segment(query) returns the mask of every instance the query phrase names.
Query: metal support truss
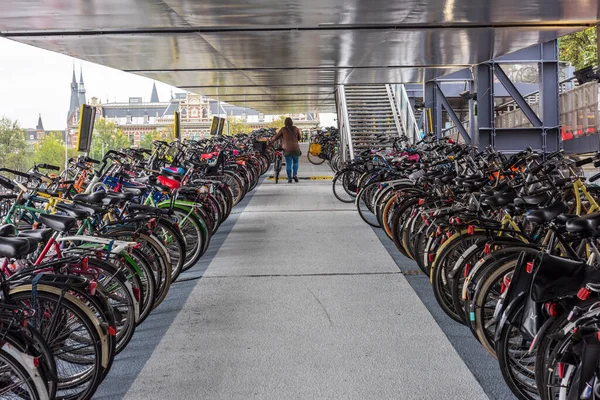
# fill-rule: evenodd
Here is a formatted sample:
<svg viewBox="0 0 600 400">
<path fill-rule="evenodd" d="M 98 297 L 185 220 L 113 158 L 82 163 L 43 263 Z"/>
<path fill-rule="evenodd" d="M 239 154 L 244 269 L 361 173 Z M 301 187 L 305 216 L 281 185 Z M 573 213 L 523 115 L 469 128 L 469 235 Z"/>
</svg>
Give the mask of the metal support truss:
<svg viewBox="0 0 600 400">
<path fill-rule="evenodd" d="M 432 110 L 433 120 L 433 131 L 439 139 L 442 135 L 442 111 L 445 110 L 448 116 L 452 121 L 454 125 L 466 143 L 471 144 L 474 136 L 472 132 L 473 120 L 469 119 L 470 133 L 466 128 L 452 107 L 448 99 L 442 89 L 442 83 L 447 82 L 468 82 L 468 86 L 472 89 L 472 74 L 469 69 L 465 69 L 435 80 L 425 82 L 424 89 L 424 95 L 425 107 Z M 473 104 L 473 100 L 469 100 L 469 108 L 474 109 Z"/>
<path fill-rule="evenodd" d="M 437 95 L 436 95 L 444 109 L 445 109 L 448 115 L 453 122 L 456 128 L 467 144 L 471 144 L 471 138 L 468 133 L 463 124 L 452 108 L 448 100 L 442 91 L 437 82 L 436 83 Z"/>
<path fill-rule="evenodd" d="M 477 143 L 480 148 L 491 146 L 498 150 L 513 152 L 519 151 L 528 146 L 546 153 L 555 151 L 560 147 L 559 128 L 560 123 L 559 110 L 558 51 L 558 42 L 554 40 L 519 51 L 479 65 L 475 67 L 475 77 L 477 96 L 477 129 L 479 133 Z M 538 63 L 540 86 L 540 115 L 535 113 L 500 66 L 502 64 L 529 63 Z M 498 79 L 532 124 L 532 128 L 496 128 L 494 122 L 495 114 L 494 91 L 494 75 Z"/>
</svg>

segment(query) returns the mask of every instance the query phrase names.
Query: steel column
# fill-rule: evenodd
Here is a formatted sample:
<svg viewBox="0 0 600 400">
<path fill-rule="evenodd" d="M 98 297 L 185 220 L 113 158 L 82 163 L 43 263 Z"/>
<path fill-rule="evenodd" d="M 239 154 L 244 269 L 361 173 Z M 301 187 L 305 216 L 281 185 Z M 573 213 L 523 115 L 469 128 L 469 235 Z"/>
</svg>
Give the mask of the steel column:
<svg viewBox="0 0 600 400">
<path fill-rule="evenodd" d="M 471 139 L 471 144 L 478 146 L 479 144 L 479 134 L 477 129 L 476 116 L 476 108 L 474 99 L 470 99 L 468 103 L 468 113 L 469 127 L 468 132 Z M 475 93 L 475 83 L 473 79 L 471 79 L 468 86 L 470 93 Z"/>
<path fill-rule="evenodd" d="M 424 97 L 425 109 L 431 109 L 432 115 L 432 126 L 431 132 L 429 132 L 427 128 L 427 133 L 434 133 L 438 139 L 441 138 L 442 128 L 442 112 L 441 105 L 438 101 L 437 96 L 437 83 L 434 81 L 428 81 L 424 83 Z M 425 121 L 425 126 L 429 127 L 429 123 L 427 115 Z"/>
<path fill-rule="evenodd" d="M 477 95 L 477 119 L 476 117 L 478 136 L 477 141 L 479 148 L 484 148 L 490 145 L 494 146 L 495 129 L 494 114 L 495 109 L 494 102 L 494 93 L 493 68 L 491 64 L 481 64 L 475 67 L 475 79 Z"/>
<path fill-rule="evenodd" d="M 558 41 L 554 40 L 540 45 L 541 55 L 539 66 L 540 92 L 540 115 L 542 119 L 544 130 L 542 134 L 544 138 L 543 142 L 544 146 L 542 150 L 545 152 L 554 152 L 560 148 L 560 137 L 559 133 L 560 129 L 560 93 L 558 55 Z"/>
</svg>

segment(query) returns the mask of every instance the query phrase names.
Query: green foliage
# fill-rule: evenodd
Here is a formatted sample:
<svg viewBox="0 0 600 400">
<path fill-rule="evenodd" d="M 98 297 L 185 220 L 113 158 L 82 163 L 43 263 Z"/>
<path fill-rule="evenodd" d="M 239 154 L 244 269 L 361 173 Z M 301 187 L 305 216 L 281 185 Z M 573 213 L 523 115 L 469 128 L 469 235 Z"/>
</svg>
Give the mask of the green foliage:
<svg viewBox="0 0 600 400">
<path fill-rule="evenodd" d="M 1 153 L 0 167 L 8 168 L 23 171 L 29 168 L 31 163 L 31 153 L 27 146 L 26 135 L 24 131 L 19 125 L 17 121 L 12 121 L 8 118 L 4 116 L 0 118 L 0 155 Z"/>
<path fill-rule="evenodd" d="M 559 60 L 571 63 L 577 70 L 597 64 L 597 32 L 595 27 L 594 27 L 565 36 L 559 40 Z"/>
<path fill-rule="evenodd" d="M 245 122 L 240 118 L 232 116 L 227 118 L 228 130 L 225 128 L 223 134 L 236 135 L 250 132 L 252 130 L 248 126 L 246 122 Z"/>
<path fill-rule="evenodd" d="M 282 115 L 279 117 L 280 118 L 273 121 L 266 126 L 269 128 L 275 128 L 279 129 L 283 127 L 285 124 L 286 115 Z"/>
<path fill-rule="evenodd" d="M 95 123 L 90 152 L 90 158 L 101 159 L 109 150 L 119 150 L 124 148 L 128 148 L 131 146 L 131 142 L 121 129 L 118 129 L 114 122 L 101 118 L 97 118 Z"/>
<path fill-rule="evenodd" d="M 170 142 L 174 140 L 174 133 L 171 131 L 161 131 L 153 130 L 152 132 L 144 134 L 144 135 L 140 141 L 139 146 L 141 148 L 152 150 L 153 146 L 152 142 L 155 140 L 160 140 Z"/>
<path fill-rule="evenodd" d="M 65 164 L 65 147 L 62 135 L 60 132 L 51 132 L 38 140 L 38 142 L 35 146 L 35 152 L 32 160 L 37 164 L 41 163 L 45 163 L 57 166 L 63 168 Z"/>
</svg>

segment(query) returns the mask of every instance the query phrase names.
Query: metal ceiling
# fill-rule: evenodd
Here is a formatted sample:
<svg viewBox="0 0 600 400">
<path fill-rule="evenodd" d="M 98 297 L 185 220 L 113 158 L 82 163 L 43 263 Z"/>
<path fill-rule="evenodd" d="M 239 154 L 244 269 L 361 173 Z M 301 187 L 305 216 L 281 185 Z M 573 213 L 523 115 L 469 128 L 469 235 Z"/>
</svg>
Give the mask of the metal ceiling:
<svg viewBox="0 0 600 400">
<path fill-rule="evenodd" d="M 309 0 L 305 1 L 271 0 L 88 0 L 3 0 L 0 15 L 0 36 L 156 79 L 182 88 L 267 112 L 333 111 L 335 84 L 415 83 L 426 80 L 594 25 L 600 21 L 599 0 L 395 0 Z"/>
</svg>

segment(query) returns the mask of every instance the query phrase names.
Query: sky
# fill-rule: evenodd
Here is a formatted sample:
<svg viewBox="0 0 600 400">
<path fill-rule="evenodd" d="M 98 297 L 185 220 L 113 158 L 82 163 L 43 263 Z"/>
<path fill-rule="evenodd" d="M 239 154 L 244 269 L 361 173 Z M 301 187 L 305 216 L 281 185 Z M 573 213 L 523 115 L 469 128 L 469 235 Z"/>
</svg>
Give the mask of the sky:
<svg viewBox="0 0 600 400">
<path fill-rule="evenodd" d="M 104 66 L 76 59 L 69 56 L 34 47 L 6 39 L 0 37 L 0 54 L 4 55 L 0 64 L 0 117 L 5 116 L 13 120 L 18 120 L 22 128 L 35 128 L 40 112 L 45 130 L 64 130 L 66 123 L 66 115 L 69 109 L 70 89 L 73 68 L 75 65 L 77 80 L 82 67 L 87 100 L 94 96 L 103 101 L 128 101 L 129 97 L 142 97 L 146 102 L 150 98 L 153 80 Z M 165 101 L 169 99 L 171 92 L 182 92 L 178 89 L 158 81 L 156 83 L 160 100 Z M 334 124 L 335 114 L 321 114 L 322 126 L 330 126 Z"/>
</svg>

